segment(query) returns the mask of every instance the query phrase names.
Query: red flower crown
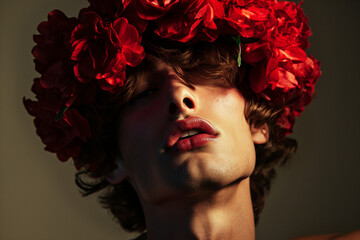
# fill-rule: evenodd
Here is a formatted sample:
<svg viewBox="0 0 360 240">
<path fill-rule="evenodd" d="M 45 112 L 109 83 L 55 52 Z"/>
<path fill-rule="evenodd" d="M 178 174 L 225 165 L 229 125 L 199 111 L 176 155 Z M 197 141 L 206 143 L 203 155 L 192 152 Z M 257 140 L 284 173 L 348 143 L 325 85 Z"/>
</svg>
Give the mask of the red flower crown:
<svg viewBox="0 0 360 240">
<path fill-rule="evenodd" d="M 35 58 L 35 68 L 42 76 L 34 80 L 32 90 L 36 95 L 37 101 L 26 99 L 24 103 L 28 112 L 35 117 L 34 121 L 37 131 L 48 151 L 55 152 L 61 161 L 65 161 L 72 157 L 77 168 L 84 166 L 78 160 L 84 145 L 93 136 L 88 120 L 78 112 L 78 106 L 95 103 L 95 95 L 92 86 L 96 83 L 97 88 L 110 93 L 118 92 L 126 81 L 126 66 L 136 67 L 146 56 L 141 43 L 142 35 L 150 23 L 156 26 L 154 32 L 161 37 L 180 42 L 208 41 L 213 42 L 221 35 L 233 35 L 257 40 L 249 43 L 241 43 L 241 61 L 252 66 L 249 76 L 250 88 L 259 96 L 284 109 L 278 123 L 284 130 L 286 134 L 291 133 L 295 119 L 311 101 L 315 83 L 320 76 L 320 63 L 313 56 L 308 57 L 304 50 L 309 46 L 308 38 L 311 34 L 307 19 L 299 5 L 292 2 L 271 0 L 98 0 L 89 0 L 90 6 L 80 11 L 78 18 L 67 18 L 61 11 L 55 10 L 49 14 L 48 21 L 40 23 L 38 27 L 40 34 L 33 37 L 37 44 L 32 51 Z"/>
</svg>

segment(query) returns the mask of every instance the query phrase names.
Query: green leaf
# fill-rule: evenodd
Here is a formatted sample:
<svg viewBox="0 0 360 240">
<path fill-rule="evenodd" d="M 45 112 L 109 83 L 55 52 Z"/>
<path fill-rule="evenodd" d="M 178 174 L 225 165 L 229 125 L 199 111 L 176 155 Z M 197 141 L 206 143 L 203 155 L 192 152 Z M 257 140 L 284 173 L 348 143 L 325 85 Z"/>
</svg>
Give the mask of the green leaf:
<svg viewBox="0 0 360 240">
<path fill-rule="evenodd" d="M 241 65 L 241 46 L 239 43 L 239 51 L 237 61 L 238 63 L 238 67 L 242 66 Z"/>
<path fill-rule="evenodd" d="M 238 46 L 239 50 L 237 59 L 238 67 L 242 66 L 241 65 L 241 43 L 240 36 L 234 36 L 233 38 L 236 43 Z"/>
<path fill-rule="evenodd" d="M 57 121 L 61 119 L 63 115 L 69 107 L 70 106 L 66 106 L 60 110 L 57 114 L 55 118 L 55 121 Z"/>
</svg>

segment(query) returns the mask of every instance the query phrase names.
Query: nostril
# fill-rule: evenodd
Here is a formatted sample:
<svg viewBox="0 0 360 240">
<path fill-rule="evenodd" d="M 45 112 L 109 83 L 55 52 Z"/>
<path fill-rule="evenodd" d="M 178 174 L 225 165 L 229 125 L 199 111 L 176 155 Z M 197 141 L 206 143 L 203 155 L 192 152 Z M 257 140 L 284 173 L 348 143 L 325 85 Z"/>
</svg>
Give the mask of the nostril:
<svg viewBox="0 0 360 240">
<path fill-rule="evenodd" d="M 178 102 L 178 104 L 175 102 L 171 102 L 168 109 L 170 115 L 180 114 L 177 112 L 179 111 L 186 111 L 186 109 L 184 108 L 190 109 L 194 109 L 195 106 L 193 101 L 189 98 L 184 98 L 183 101 L 183 105 L 180 106 Z"/>
<path fill-rule="evenodd" d="M 191 109 L 194 108 L 194 104 L 192 100 L 188 98 L 184 98 L 183 101 L 183 102 L 187 107 Z"/>
</svg>

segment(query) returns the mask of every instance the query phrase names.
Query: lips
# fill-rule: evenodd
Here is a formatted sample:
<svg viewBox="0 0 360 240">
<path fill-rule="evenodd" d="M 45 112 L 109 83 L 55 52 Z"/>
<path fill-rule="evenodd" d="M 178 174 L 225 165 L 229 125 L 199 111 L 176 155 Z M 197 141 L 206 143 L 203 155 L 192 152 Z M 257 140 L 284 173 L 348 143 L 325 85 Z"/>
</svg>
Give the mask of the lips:
<svg viewBox="0 0 360 240">
<path fill-rule="evenodd" d="M 169 134 L 166 140 L 165 147 L 166 150 L 181 151 L 188 151 L 202 146 L 206 144 L 211 141 L 215 140 L 218 135 L 218 133 L 209 122 L 201 118 L 195 117 L 190 117 L 186 119 L 180 120 L 175 122 L 170 129 Z"/>
</svg>

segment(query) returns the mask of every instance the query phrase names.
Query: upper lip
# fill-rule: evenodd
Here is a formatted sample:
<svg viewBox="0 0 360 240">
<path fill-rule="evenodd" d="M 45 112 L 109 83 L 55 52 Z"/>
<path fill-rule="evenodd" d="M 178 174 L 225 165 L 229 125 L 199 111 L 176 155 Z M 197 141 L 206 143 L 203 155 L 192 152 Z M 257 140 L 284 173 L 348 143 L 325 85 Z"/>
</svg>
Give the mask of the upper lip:
<svg viewBox="0 0 360 240">
<path fill-rule="evenodd" d="M 174 123 L 170 128 L 169 132 L 167 136 L 165 144 L 165 148 L 168 149 L 175 145 L 175 144 L 183 134 L 191 130 L 197 130 L 202 133 L 205 133 L 216 136 L 219 134 L 211 124 L 211 123 L 204 119 L 197 117 L 192 116 L 183 120 L 179 120 Z"/>
</svg>

